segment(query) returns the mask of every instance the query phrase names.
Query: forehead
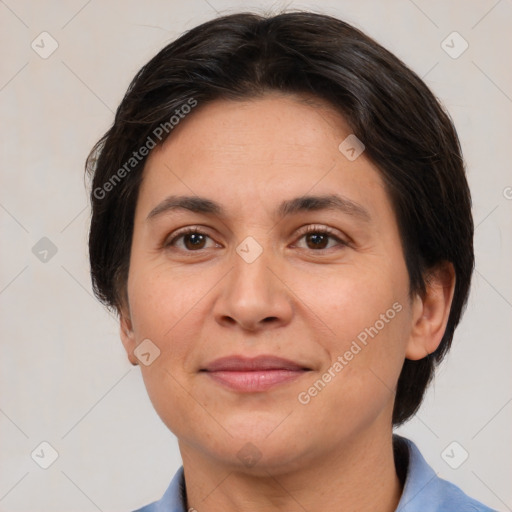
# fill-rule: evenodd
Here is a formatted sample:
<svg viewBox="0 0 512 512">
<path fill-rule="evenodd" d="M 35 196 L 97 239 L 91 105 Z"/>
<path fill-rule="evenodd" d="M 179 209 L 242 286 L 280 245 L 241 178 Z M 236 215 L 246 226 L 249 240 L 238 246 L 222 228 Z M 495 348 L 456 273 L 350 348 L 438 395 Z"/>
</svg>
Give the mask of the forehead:
<svg viewBox="0 0 512 512">
<path fill-rule="evenodd" d="M 236 159 L 242 151 L 245 157 L 258 157 L 262 162 L 268 161 L 270 157 L 278 161 L 283 158 L 301 163 L 301 156 L 323 150 L 328 146 L 337 149 L 340 138 L 352 133 L 344 118 L 323 100 L 304 96 L 270 93 L 265 96 L 243 100 L 217 100 L 197 107 L 177 125 L 163 145 L 156 148 L 149 157 L 148 164 L 171 147 L 186 145 L 189 149 L 193 147 L 194 153 L 179 155 L 181 160 L 186 160 L 187 155 L 195 159 L 205 154 L 213 155 L 221 154 L 223 159 Z"/>
<path fill-rule="evenodd" d="M 312 192 L 320 194 L 338 192 L 344 195 L 350 194 L 353 200 L 358 202 L 368 195 L 379 195 L 386 199 L 380 172 L 364 154 L 352 161 L 339 149 L 340 145 L 352 132 L 342 115 L 320 99 L 286 95 L 273 94 L 243 101 L 219 100 L 198 107 L 175 127 L 164 144 L 155 148 L 149 156 L 144 171 L 144 177 L 139 197 L 142 202 L 154 203 L 164 198 L 169 192 L 189 195 L 214 196 L 220 202 L 236 204 L 242 209 Z"/>
</svg>

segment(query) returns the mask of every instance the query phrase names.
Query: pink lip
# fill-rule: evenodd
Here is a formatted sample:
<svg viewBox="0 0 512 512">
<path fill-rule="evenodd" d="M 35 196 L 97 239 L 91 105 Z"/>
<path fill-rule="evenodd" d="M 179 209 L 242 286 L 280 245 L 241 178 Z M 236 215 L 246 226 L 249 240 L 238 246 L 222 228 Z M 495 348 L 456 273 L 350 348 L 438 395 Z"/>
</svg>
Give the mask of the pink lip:
<svg viewBox="0 0 512 512">
<path fill-rule="evenodd" d="M 247 358 L 239 356 L 231 356 L 218 359 L 209 364 L 203 371 L 214 380 L 234 390 L 241 392 L 260 392 L 282 383 L 289 382 L 303 375 L 309 369 L 291 361 L 273 356 L 259 356 L 255 358 Z"/>
</svg>

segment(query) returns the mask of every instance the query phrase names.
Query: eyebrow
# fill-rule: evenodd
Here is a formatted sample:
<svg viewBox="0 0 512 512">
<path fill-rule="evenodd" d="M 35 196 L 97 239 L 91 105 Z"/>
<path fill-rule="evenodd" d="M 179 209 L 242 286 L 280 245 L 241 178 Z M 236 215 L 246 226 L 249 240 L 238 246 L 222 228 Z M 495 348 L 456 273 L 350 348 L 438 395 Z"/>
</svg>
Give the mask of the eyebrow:
<svg viewBox="0 0 512 512">
<path fill-rule="evenodd" d="M 302 212 L 325 210 L 330 210 L 339 211 L 367 222 L 372 219 L 367 209 L 360 204 L 349 199 L 335 194 L 329 195 L 312 195 L 302 196 L 283 201 L 278 207 L 275 212 L 278 217 L 282 218 Z M 149 213 L 146 220 L 150 220 L 165 213 L 180 209 L 190 211 L 195 213 L 212 215 L 222 218 L 227 218 L 226 212 L 220 204 L 207 198 L 198 196 L 175 196 L 173 195 L 166 198 L 154 208 Z"/>
</svg>

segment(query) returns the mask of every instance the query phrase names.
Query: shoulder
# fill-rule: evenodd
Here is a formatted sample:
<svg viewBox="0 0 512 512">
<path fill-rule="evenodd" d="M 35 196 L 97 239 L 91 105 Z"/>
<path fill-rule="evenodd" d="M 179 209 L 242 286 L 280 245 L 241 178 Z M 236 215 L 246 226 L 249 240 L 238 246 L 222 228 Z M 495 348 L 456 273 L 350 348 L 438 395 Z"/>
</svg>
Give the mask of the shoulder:
<svg viewBox="0 0 512 512">
<path fill-rule="evenodd" d="M 176 473 L 167 489 L 161 499 L 134 511 L 135 512 L 187 512 L 186 510 L 185 487 L 183 466 L 181 466 Z"/>
<path fill-rule="evenodd" d="M 427 463 L 417 447 L 413 442 L 405 438 L 394 435 L 394 445 L 400 444 L 407 446 L 408 457 L 407 472 L 403 492 L 396 512 L 451 512 L 455 511 L 460 512 L 497 512 L 467 495 L 457 486 L 439 477 Z"/>
</svg>

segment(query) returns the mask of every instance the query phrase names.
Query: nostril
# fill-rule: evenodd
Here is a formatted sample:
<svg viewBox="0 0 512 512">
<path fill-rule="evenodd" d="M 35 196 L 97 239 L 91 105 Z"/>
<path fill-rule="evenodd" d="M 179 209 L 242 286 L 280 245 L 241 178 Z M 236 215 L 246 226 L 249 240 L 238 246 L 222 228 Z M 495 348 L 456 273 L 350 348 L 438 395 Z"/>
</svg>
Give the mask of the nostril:
<svg viewBox="0 0 512 512">
<path fill-rule="evenodd" d="M 232 325 L 237 323 L 236 320 L 229 316 L 225 316 L 221 319 L 225 322 Z"/>
</svg>

